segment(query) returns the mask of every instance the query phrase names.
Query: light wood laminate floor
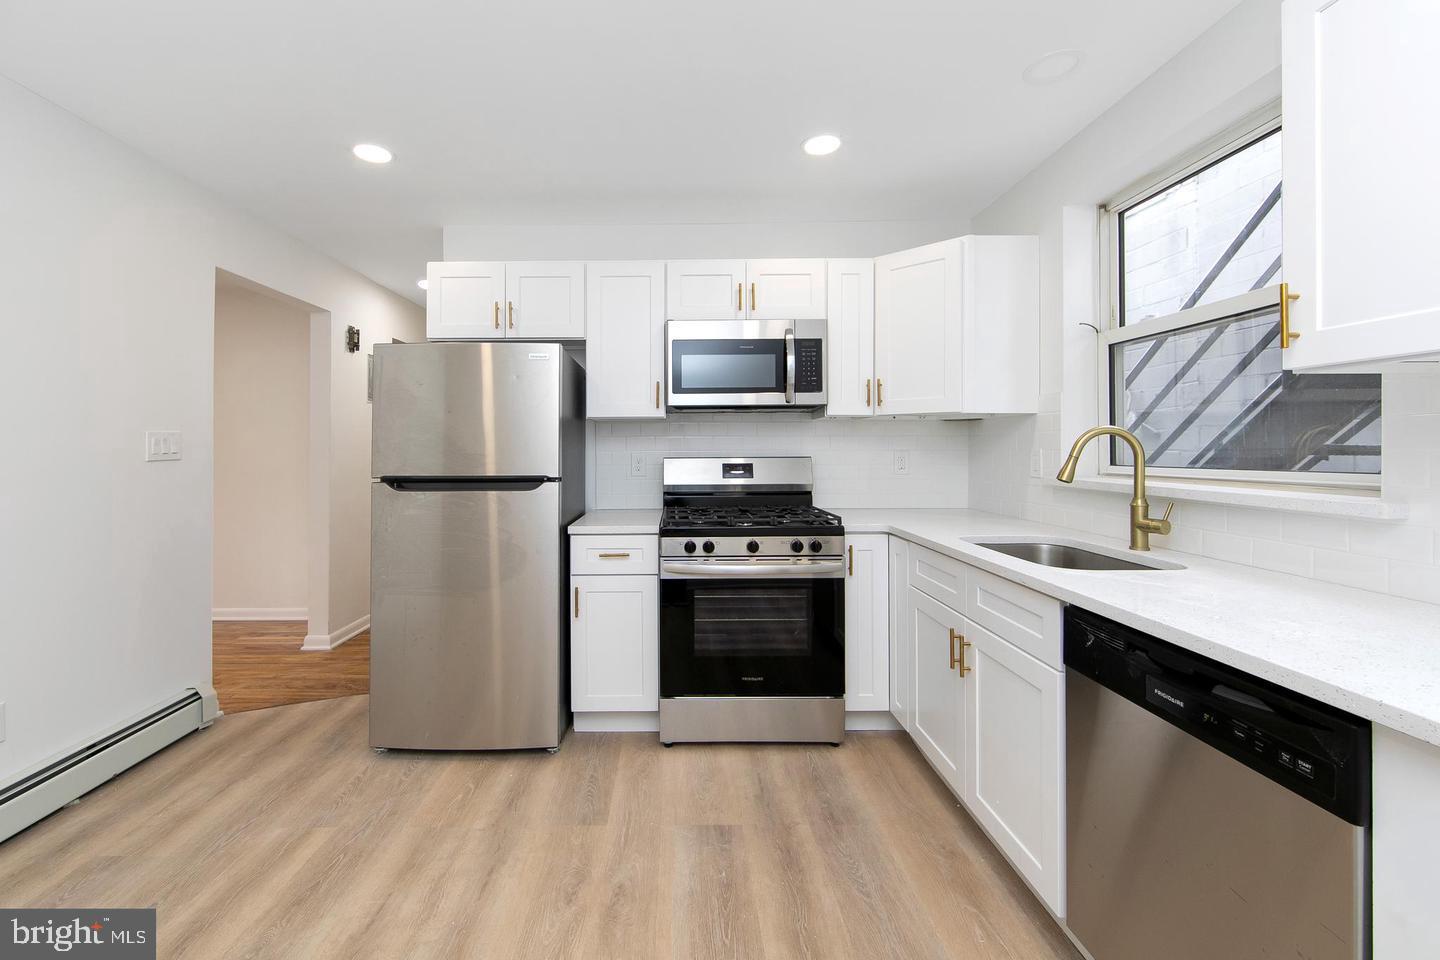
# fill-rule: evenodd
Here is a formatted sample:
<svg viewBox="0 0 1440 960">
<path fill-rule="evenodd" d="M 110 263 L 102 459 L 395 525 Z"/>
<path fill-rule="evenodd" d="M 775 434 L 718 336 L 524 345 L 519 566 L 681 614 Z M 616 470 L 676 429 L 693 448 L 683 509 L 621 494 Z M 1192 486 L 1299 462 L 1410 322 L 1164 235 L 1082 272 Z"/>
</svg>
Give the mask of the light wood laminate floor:
<svg viewBox="0 0 1440 960">
<path fill-rule="evenodd" d="M 272 708 L 224 717 L 0 846 L 0 885 L 5 906 L 158 906 L 160 957 L 449 958 L 620 960 L 718 958 L 746 960 L 984 958 L 1031 960 L 1079 956 L 902 734 L 853 734 L 843 746 L 660 746 L 652 734 L 570 734 L 557 755 L 376 753 L 366 743 L 366 696 Z"/>
<path fill-rule="evenodd" d="M 213 682 L 223 712 L 234 713 L 281 705 L 368 693 L 370 634 L 367 630 L 330 651 L 301 651 L 307 626 L 305 621 L 215 621 L 212 628 Z"/>
</svg>

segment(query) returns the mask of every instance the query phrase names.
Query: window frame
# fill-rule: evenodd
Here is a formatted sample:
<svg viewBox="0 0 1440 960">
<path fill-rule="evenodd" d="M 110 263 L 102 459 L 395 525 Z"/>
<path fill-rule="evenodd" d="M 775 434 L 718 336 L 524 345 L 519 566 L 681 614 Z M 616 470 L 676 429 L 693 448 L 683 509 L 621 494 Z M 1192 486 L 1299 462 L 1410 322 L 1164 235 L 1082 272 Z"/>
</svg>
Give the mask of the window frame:
<svg viewBox="0 0 1440 960">
<path fill-rule="evenodd" d="M 1100 206 L 1098 248 L 1103 259 L 1099 273 L 1103 326 L 1097 339 L 1097 422 L 1112 424 L 1112 352 L 1115 345 L 1280 306 L 1280 283 L 1123 326 L 1120 314 L 1122 253 L 1120 215 L 1186 179 L 1283 129 L 1278 100 L 1184 155 L 1161 172 L 1137 181 Z M 1379 490 L 1383 473 L 1383 449 L 1381 474 L 1356 474 L 1147 466 L 1147 475 L 1205 483 L 1233 483 Z M 1115 443 L 1106 443 L 1098 459 L 1100 477 L 1130 477 L 1133 467 L 1114 463 Z"/>
</svg>

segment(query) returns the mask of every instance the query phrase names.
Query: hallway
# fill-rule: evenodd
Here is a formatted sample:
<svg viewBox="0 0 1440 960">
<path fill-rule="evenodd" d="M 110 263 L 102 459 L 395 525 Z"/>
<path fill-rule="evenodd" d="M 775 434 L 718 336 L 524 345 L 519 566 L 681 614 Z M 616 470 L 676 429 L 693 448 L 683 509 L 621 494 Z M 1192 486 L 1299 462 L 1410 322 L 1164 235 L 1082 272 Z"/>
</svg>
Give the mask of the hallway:
<svg viewBox="0 0 1440 960">
<path fill-rule="evenodd" d="M 368 693 L 370 635 L 368 630 L 328 652 L 302 652 L 300 648 L 306 632 L 306 621 L 217 621 L 213 623 L 213 681 L 222 711 L 229 714 L 288 704 Z"/>
</svg>

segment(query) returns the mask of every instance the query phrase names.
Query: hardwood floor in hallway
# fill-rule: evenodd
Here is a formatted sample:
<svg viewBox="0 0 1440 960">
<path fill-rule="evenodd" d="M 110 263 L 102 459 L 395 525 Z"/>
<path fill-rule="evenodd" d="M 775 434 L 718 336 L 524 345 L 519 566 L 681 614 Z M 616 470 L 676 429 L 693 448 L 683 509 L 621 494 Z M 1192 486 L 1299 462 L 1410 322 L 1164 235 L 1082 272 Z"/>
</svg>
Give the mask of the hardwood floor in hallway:
<svg viewBox="0 0 1440 960">
<path fill-rule="evenodd" d="M 377 753 L 366 746 L 366 696 L 225 716 L 0 846 L 0 886 L 7 906 L 157 906 L 160 957 L 427 958 L 638 960 L 846 958 L 1042 960 L 1079 957 L 1058 928 L 902 734 L 856 734 L 841 747 L 682 745 L 666 750 L 647 734 L 569 734 L 558 754 Z"/>
<path fill-rule="evenodd" d="M 212 630 L 213 680 L 222 710 L 228 714 L 288 704 L 368 693 L 370 634 L 367 630 L 330 651 L 301 651 L 307 624 L 303 621 L 214 621 Z"/>
</svg>

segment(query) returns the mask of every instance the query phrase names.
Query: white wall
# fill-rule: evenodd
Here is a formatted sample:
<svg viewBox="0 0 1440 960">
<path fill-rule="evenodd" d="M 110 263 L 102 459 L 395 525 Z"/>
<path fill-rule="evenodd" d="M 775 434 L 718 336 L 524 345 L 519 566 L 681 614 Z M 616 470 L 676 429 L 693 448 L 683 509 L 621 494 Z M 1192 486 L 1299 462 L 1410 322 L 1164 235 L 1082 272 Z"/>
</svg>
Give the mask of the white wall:
<svg viewBox="0 0 1440 960">
<path fill-rule="evenodd" d="M 1095 323 L 1093 226 L 1087 243 L 1086 215 L 1101 203 L 1279 96 L 1279 0 L 1246 0 L 973 220 L 976 233 L 1039 233 L 1042 259 L 1042 413 L 1038 418 L 987 421 L 976 426 L 971 439 L 971 503 L 973 507 L 1124 537 L 1128 494 L 1077 490 L 1051 479 L 1075 434 L 1097 422 L 1094 334 L 1078 325 L 1083 319 Z M 1177 505 L 1174 534 L 1154 543 L 1233 561 L 1440 603 L 1440 399 L 1440 374 L 1420 371 L 1384 376 L 1383 486 L 1385 498 L 1409 505 L 1407 522 L 1379 522 L 1194 503 Z M 1031 479 L 1028 466 L 1033 448 L 1044 452 L 1044 479 Z"/>
<path fill-rule="evenodd" d="M 870 257 L 968 233 L 968 222 L 962 217 L 922 221 L 851 221 L 790 223 L 650 224 L 626 225 L 456 225 L 443 228 L 444 259 L 488 261 L 542 259 L 696 259 L 822 257 L 827 258 Z"/>
<path fill-rule="evenodd" d="M 298 306 L 222 280 L 217 284 L 215 305 L 214 462 L 214 611 L 216 618 L 271 619 L 305 619 L 309 569 L 308 528 L 309 365 L 310 313 Z"/>
<path fill-rule="evenodd" d="M 337 623 L 365 616 L 368 527 L 353 518 L 368 516 L 368 416 L 363 415 L 368 344 L 402 330 L 419 337 L 424 322 L 419 308 L 271 228 L 233 211 L 216 198 L 8 80 L 0 79 L 0 129 L 7 131 L 0 161 L 0 312 L 6 324 L 0 358 L 0 408 L 7 411 L 5 469 L 0 470 L 0 699 L 7 702 L 8 737 L 0 746 L 0 781 L 189 686 L 209 683 L 212 570 L 212 397 L 215 270 L 219 267 L 331 312 L 329 343 L 320 345 L 337 408 L 328 445 L 333 583 L 320 612 Z M 178 462 L 143 463 L 142 439 L 145 429 L 178 429 L 184 433 L 184 459 Z M 367 349 L 350 356 L 341 346 L 347 323 L 361 328 Z"/>
<path fill-rule="evenodd" d="M 808 414 L 788 412 L 751 413 L 673 414 L 663 421 L 595 421 L 592 468 L 595 472 L 595 508 L 658 508 L 661 503 L 661 460 L 667 456 L 811 456 L 813 461 L 816 504 L 831 507 L 966 507 L 968 500 L 968 422 L 882 418 L 862 419 L 811 419 Z M 894 474 L 894 454 L 908 453 L 909 474 Z M 644 459 L 644 476 L 630 476 L 631 457 L 637 455 Z"/>
</svg>

